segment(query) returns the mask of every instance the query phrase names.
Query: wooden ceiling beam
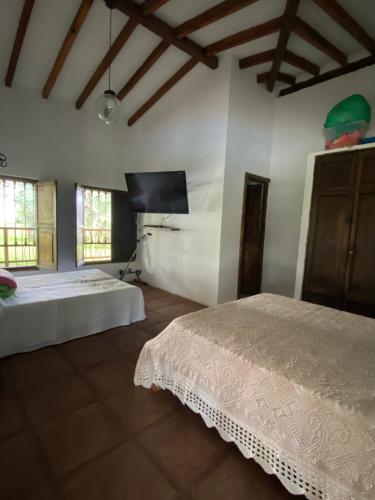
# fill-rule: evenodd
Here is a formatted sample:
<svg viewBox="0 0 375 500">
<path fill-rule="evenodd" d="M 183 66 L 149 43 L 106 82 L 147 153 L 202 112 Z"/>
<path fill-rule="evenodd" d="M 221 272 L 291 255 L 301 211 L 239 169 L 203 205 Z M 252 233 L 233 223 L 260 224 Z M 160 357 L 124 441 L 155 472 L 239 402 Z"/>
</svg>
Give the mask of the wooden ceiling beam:
<svg viewBox="0 0 375 500">
<path fill-rule="evenodd" d="M 279 72 L 282 63 L 286 52 L 289 39 L 296 20 L 297 12 L 300 2 L 300 0 L 287 0 L 286 7 L 284 13 L 275 54 L 270 72 L 270 76 L 267 80 L 266 85 L 269 92 L 273 91 Z"/>
<path fill-rule="evenodd" d="M 286 49 L 284 56 L 284 62 L 289 64 L 313 75 L 319 75 L 320 71 L 319 66 L 300 56 Z"/>
<path fill-rule="evenodd" d="M 134 31 L 138 23 L 134 19 L 129 19 L 100 63 L 77 100 L 75 105 L 76 109 L 81 109 L 81 108 L 96 86 L 99 81 L 105 73 L 109 66 L 124 46 Z"/>
<path fill-rule="evenodd" d="M 296 79 L 294 76 L 287 73 L 282 72 L 278 71 L 276 79 L 278 81 L 289 84 L 290 85 L 294 85 L 296 81 Z M 263 72 L 265 73 L 258 74 L 257 77 L 257 82 L 260 83 L 267 83 L 270 78 L 271 74 L 271 72 Z"/>
<path fill-rule="evenodd" d="M 76 109 L 81 109 L 84 103 L 90 95 L 110 65 L 127 42 L 139 23 L 130 17 L 129 19 L 106 54 L 83 90 L 76 102 Z M 151 13 L 157 10 L 161 5 L 161 1 L 145 0 L 139 9 L 144 9 Z"/>
<path fill-rule="evenodd" d="M 340 64 L 344 66 L 347 62 L 347 56 L 325 38 L 317 31 L 301 19 L 297 17 L 293 30 L 297 35 L 321 51 Z"/>
<path fill-rule="evenodd" d="M 210 8 L 198 15 L 188 20 L 177 27 L 175 31 L 178 38 L 184 37 L 225 17 L 235 12 L 256 2 L 258 0 L 225 0 Z"/>
<path fill-rule="evenodd" d="M 349 63 L 346 65 L 327 72 L 323 73 L 318 76 L 300 82 L 288 88 L 280 90 L 279 96 L 284 96 L 298 91 L 321 83 L 341 76 L 375 64 L 375 55 L 372 55 L 354 62 Z"/>
<path fill-rule="evenodd" d="M 365 48 L 371 53 L 375 55 L 375 41 L 355 19 L 339 4 L 337 0 L 314 0 L 314 2 L 334 20 L 338 24 L 344 29 Z"/>
<path fill-rule="evenodd" d="M 249 28 L 218 41 L 211 44 L 206 47 L 206 53 L 210 55 L 215 54 L 257 39 L 279 31 L 281 27 L 282 16 L 280 16 L 253 27 Z"/>
<path fill-rule="evenodd" d="M 275 55 L 275 49 L 271 49 L 273 50 L 269 50 L 246 57 L 239 60 L 239 67 L 240 69 L 244 69 L 261 64 L 271 61 L 272 61 Z"/>
<path fill-rule="evenodd" d="M 142 6 L 142 11 L 144 15 L 149 15 L 153 13 L 160 8 L 170 0 L 145 0 L 145 1 Z"/>
<path fill-rule="evenodd" d="M 23 44 L 25 35 L 29 22 L 31 15 L 35 2 L 35 0 L 25 0 L 23 6 L 21 14 L 13 47 L 7 70 L 5 81 L 6 87 L 11 87 L 16 69 L 20 54 Z"/>
<path fill-rule="evenodd" d="M 284 56 L 283 61 L 304 71 L 310 73 L 314 75 L 318 75 L 320 73 L 320 69 L 317 65 L 298 55 L 286 49 Z M 244 69 L 261 64 L 268 62 L 273 60 L 275 53 L 275 49 L 272 49 L 243 58 L 239 60 L 239 65 L 240 69 Z"/>
<path fill-rule="evenodd" d="M 132 115 L 128 121 L 128 126 L 131 126 L 138 120 L 157 102 L 192 69 L 198 62 L 196 58 L 192 58 L 184 64 L 179 70 L 158 89 L 139 109 Z"/>
<path fill-rule="evenodd" d="M 169 42 L 162 40 L 141 65 L 127 82 L 121 89 L 118 93 L 117 96 L 119 100 L 123 100 L 125 97 L 135 86 L 149 70 L 165 52 L 170 46 Z"/>
<path fill-rule="evenodd" d="M 148 29 L 161 38 L 188 54 L 192 57 L 213 69 L 218 68 L 218 57 L 207 55 L 202 47 L 188 38 L 179 39 L 176 35 L 173 28 L 153 14 L 147 15 L 143 14 L 142 6 L 131 0 L 113 0 L 113 7 L 118 9 L 130 18 Z"/>
<path fill-rule="evenodd" d="M 72 47 L 82 26 L 93 3 L 93 0 L 82 0 L 81 4 L 71 25 L 56 58 L 55 62 L 44 86 L 42 93 L 43 98 L 48 98 L 53 88 L 60 73 Z"/>
</svg>

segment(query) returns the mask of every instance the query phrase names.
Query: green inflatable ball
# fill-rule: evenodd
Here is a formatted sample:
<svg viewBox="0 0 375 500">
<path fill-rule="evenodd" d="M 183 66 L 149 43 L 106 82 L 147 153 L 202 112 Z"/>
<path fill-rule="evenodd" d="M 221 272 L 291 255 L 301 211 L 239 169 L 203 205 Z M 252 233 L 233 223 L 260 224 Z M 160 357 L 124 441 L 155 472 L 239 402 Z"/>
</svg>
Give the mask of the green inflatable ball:
<svg viewBox="0 0 375 500">
<path fill-rule="evenodd" d="M 6 285 L 2 284 L 0 286 L 0 298 L 4 299 L 8 298 L 14 294 L 16 290 L 16 288 L 12 288 Z"/>
<path fill-rule="evenodd" d="M 371 118 L 371 108 L 367 100 L 361 94 L 354 94 L 336 104 L 327 115 L 326 120 L 324 124 L 324 128 L 329 128 L 334 127 L 352 122 L 363 121 L 370 124 Z"/>
</svg>

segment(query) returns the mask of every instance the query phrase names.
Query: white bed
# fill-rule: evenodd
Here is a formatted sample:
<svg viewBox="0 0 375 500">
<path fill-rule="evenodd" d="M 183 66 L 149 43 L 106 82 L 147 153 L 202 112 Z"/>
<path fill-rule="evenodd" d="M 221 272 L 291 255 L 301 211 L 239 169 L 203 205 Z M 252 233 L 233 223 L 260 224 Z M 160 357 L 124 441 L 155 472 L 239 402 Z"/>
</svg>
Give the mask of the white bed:
<svg viewBox="0 0 375 500">
<path fill-rule="evenodd" d="M 145 319 L 143 294 L 139 288 L 120 281 L 99 270 L 94 269 L 73 272 L 57 273 L 21 277 L 17 279 L 18 287 L 15 295 L 5 300 L 0 299 L 0 357 L 20 352 L 30 351 L 48 345 L 61 343 L 76 338 L 100 332 L 115 327 L 128 324 Z"/>
<path fill-rule="evenodd" d="M 182 402 L 201 415 L 207 425 L 216 427 L 224 439 L 235 442 L 245 456 L 254 458 L 269 473 L 275 474 L 292 494 L 304 494 L 308 499 L 341 500 L 375 499 L 375 320 L 279 296 L 262 294 L 257 296 L 193 313 L 176 319 L 159 336 L 145 344 L 138 361 L 134 383 L 149 388 L 153 385 L 172 391 Z"/>
</svg>

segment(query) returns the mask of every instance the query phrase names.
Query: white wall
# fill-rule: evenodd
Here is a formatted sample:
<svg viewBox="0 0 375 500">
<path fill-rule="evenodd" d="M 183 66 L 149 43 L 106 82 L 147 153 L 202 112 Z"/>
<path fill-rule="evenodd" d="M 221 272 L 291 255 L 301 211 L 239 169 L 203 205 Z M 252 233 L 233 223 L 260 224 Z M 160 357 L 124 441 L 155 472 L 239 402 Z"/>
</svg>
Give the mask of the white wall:
<svg viewBox="0 0 375 500">
<path fill-rule="evenodd" d="M 373 66 L 353 73 L 277 99 L 275 103 L 271 166 L 271 179 L 266 228 L 266 235 L 264 261 L 263 290 L 292 296 L 294 288 L 305 175 L 308 153 L 324 149 L 322 130 L 326 115 L 336 103 L 354 93 L 361 93 L 367 98 L 375 114 L 375 69 Z M 374 135 L 375 118 L 373 121 L 373 127 L 369 134 Z"/>
<path fill-rule="evenodd" d="M 209 305 L 236 298 L 244 172 L 249 172 L 271 178 L 265 244 L 263 290 L 293 296 L 306 162 L 308 153 L 322 149 L 323 139 L 321 132 L 326 113 L 340 100 L 353 93 L 363 93 L 375 110 L 375 68 L 371 67 L 291 95 L 276 99 L 256 84 L 253 72 L 239 71 L 236 60 L 224 55 L 220 69 L 213 71 L 199 64 L 177 85 L 131 128 L 122 123 L 114 127 L 106 127 L 96 119 L 90 105 L 78 112 L 72 104 L 52 98 L 43 101 L 39 92 L 0 85 L 0 150 L 8 155 L 9 167 L 1 173 L 45 180 L 57 179 L 59 184 L 59 270 L 75 269 L 74 182 L 112 188 L 125 187 L 123 174 L 127 171 L 186 170 L 189 190 L 190 215 L 173 215 L 165 222 L 182 228 L 180 232 L 156 230 L 142 253 L 146 280 L 155 286 Z M 144 222 L 160 222 L 161 216 L 144 215 Z M 121 265 L 107 265 L 106 269 L 115 274 Z"/>
<path fill-rule="evenodd" d="M 77 112 L 72 104 L 52 98 L 44 101 L 39 92 L 23 88 L 0 86 L 0 150 L 7 154 L 9 167 L 0 174 L 26 177 L 41 180 L 58 180 L 58 246 L 60 271 L 75 269 L 75 212 L 74 183 L 113 188 L 125 187 L 124 172 L 172 170 L 186 170 L 188 183 L 190 215 L 173 215 L 167 223 L 181 227 L 180 233 L 156 229 L 143 252 L 144 279 L 151 284 L 208 305 L 217 304 L 221 219 L 229 99 L 230 59 L 225 57 L 219 70 L 213 71 L 202 65 L 197 66 L 138 122 L 129 129 L 124 120 L 115 126 L 107 127 L 96 118 L 90 105 Z M 122 265 L 106 264 L 98 267 L 115 275 Z M 145 215 L 139 221 L 160 223 L 161 216 Z"/>
<path fill-rule="evenodd" d="M 8 168 L 0 170 L 0 175 L 18 176 L 40 180 L 58 180 L 58 245 L 59 271 L 75 270 L 75 183 L 111 188 L 125 189 L 125 183 L 119 155 L 121 136 L 121 129 L 109 129 L 96 119 L 92 109 L 76 111 L 72 104 L 52 98 L 44 101 L 39 92 L 15 86 L 9 89 L 1 81 L 0 90 L 0 151 L 6 153 L 8 160 Z M 106 264 L 99 267 L 115 275 L 122 264 Z"/>
<path fill-rule="evenodd" d="M 237 299 L 237 289 L 241 223 L 245 172 L 251 173 L 265 177 L 270 177 L 270 161 L 272 141 L 273 110 L 275 97 L 266 91 L 263 85 L 258 85 L 253 72 L 241 71 L 238 67 L 238 60 L 233 58 L 231 68 L 231 78 L 229 108 L 229 114 L 226 151 L 221 239 L 219 289 L 218 301 L 222 302 Z"/>
<path fill-rule="evenodd" d="M 153 236 L 149 239 L 142 252 L 145 280 L 155 286 L 208 305 L 217 304 L 221 221 L 229 97 L 230 59 L 224 58 L 219 69 L 214 72 L 203 65 L 198 65 L 142 118 L 129 130 L 128 139 L 123 142 L 123 172 L 145 171 L 185 170 L 187 177 L 190 215 L 172 215 L 164 223 L 182 228 L 180 232 L 172 232 L 162 229 L 151 230 Z M 160 223 L 163 216 L 147 214 L 140 218 L 146 223 Z"/>
</svg>

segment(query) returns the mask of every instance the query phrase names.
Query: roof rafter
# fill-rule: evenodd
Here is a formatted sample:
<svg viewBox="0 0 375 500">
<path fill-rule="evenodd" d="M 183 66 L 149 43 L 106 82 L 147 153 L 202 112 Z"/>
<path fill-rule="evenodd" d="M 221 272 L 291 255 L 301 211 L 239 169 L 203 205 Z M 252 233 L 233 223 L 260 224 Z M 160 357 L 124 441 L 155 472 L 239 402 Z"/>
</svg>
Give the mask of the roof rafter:
<svg viewBox="0 0 375 500">
<path fill-rule="evenodd" d="M 136 20 L 129 18 L 129 19 L 106 54 L 81 93 L 75 104 L 76 109 L 81 109 L 84 103 L 90 95 L 105 72 L 124 46 L 134 31 L 138 24 Z M 146 8 L 150 12 L 156 11 L 161 5 L 160 3 L 153 0 L 145 0 L 140 8 Z"/>
<path fill-rule="evenodd" d="M 272 92 L 275 84 L 278 77 L 279 71 L 287 49 L 287 45 L 296 19 L 297 11 L 301 0 L 287 0 L 286 7 L 284 13 L 275 54 L 270 72 L 269 78 L 267 79 L 266 86 L 268 91 Z"/>
<path fill-rule="evenodd" d="M 184 23 L 174 30 L 177 37 L 181 38 L 196 30 L 208 25 L 240 9 L 253 3 L 258 0 L 224 0 L 224 1 L 198 15 Z M 128 94 L 168 48 L 171 44 L 163 39 L 141 65 L 118 93 L 118 98 L 121 100 Z M 154 4 L 165 3 L 165 0 L 148 0 Z M 147 13 L 143 4 L 143 13 Z"/>
<path fill-rule="evenodd" d="M 310 73 L 317 76 L 320 72 L 319 66 L 300 56 L 286 49 L 284 56 L 284 62 L 303 70 L 304 71 Z"/>
<path fill-rule="evenodd" d="M 133 33 L 138 24 L 134 19 L 129 19 L 111 46 L 98 66 L 78 98 L 75 105 L 76 109 L 81 109 L 81 108 L 96 86 L 99 81 L 115 58 Z"/>
<path fill-rule="evenodd" d="M 170 43 L 162 40 L 141 65 L 127 82 L 120 90 L 117 95 L 118 99 L 123 100 L 126 95 L 130 92 L 141 79 L 149 70 L 164 53 L 170 46 Z"/>
<path fill-rule="evenodd" d="M 189 71 L 195 67 L 198 62 L 196 58 L 191 58 L 170 78 L 138 109 L 130 118 L 128 121 L 128 125 L 131 126 L 140 118 L 164 95 L 186 75 Z"/>
<path fill-rule="evenodd" d="M 82 0 L 81 4 L 71 25 L 66 35 L 62 45 L 59 51 L 54 64 L 48 77 L 43 89 L 42 94 L 43 98 L 48 98 L 53 88 L 66 60 L 73 45 L 82 26 L 93 3 L 93 0 Z"/>
<path fill-rule="evenodd" d="M 315 3 L 324 11 L 337 23 L 350 34 L 365 48 L 371 53 L 375 55 L 375 41 L 355 19 L 335 0 L 314 0 Z"/>
<path fill-rule="evenodd" d="M 239 61 L 239 67 L 240 69 L 244 69 L 261 64 L 271 61 L 272 61 L 275 55 L 275 48 L 270 50 L 265 51 L 243 58 L 242 57 Z"/>
<path fill-rule="evenodd" d="M 241 31 L 237 33 L 224 38 L 207 46 L 206 51 L 207 54 L 214 54 L 257 39 L 274 33 L 280 30 L 282 20 L 282 16 L 272 19 L 263 23 Z"/>
<path fill-rule="evenodd" d="M 142 7 L 142 11 L 144 15 L 149 15 L 153 13 L 160 8 L 170 0 L 147 0 L 143 3 Z"/>
<path fill-rule="evenodd" d="M 218 66 L 218 59 L 214 56 L 207 55 L 202 47 L 188 38 L 179 39 L 176 35 L 172 27 L 154 15 L 144 15 L 141 6 L 131 0 L 113 0 L 113 6 L 138 23 L 142 25 L 166 41 L 175 46 L 197 60 L 205 64 L 212 69 L 216 69 Z"/>
<path fill-rule="evenodd" d="M 302 57 L 286 49 L 284 56 L 283 61 L 287 63 L 313 75 L 317 75 L 320 73 L 320 69 L 317 65 Z M 273 60 L 275 53 L 275 49 L 265 51 L 243 58 L 239 60 L 239 65 L 240 69 L 244 69 L 261 64 L 268 62 Z"/>
<path fill-rule="evenodd" d="M 280 91 L 279 96 L 283 96 L 318 84 L 338 77 L 358 70 L 375 64 L 375 55 L 371 55 L 369 56 L 330 71 L 323 73 L 318 76 L 299 82 L 294 85 Z"/>
<path fill-rule="evenodd" d="M 309 25 L 304 21 L 298 17 L 297 18 L 293 30 L 297 35 L 321 51 L 340 64 L 344 66 L 347 62 L 347 56 L 325 38 L 316 30 Z"/>
<path fill-rule="evenodd" d="M 289 85 L 294 85 L 296 81 L 296 79 L 294 76 L 284 72 L 283 72 L 278 71 L 276 78 L 278 82 L 279 81 L 285 83 Z M 263 72 L 265 73 L 258 74 L 257 77 L 257 82 L 260 83 L 265 83 L 267 84 L 270 78 L 271 74 L 271 72 Z"/>
<path fill-rule="evenodd" d="M 36 0 L 25 0 L 21 14 L 14 43 L 11 55 L 9 62 L 6 76 L 5 83 L 7 87 L 11 87 L 16 69 L 18 61 L 23 44 L 25 35 L 29 23 L 30 17 Z"/>
<path fill-rule="evenodd" d="M 178 26 L 175 30 L 175 32 L 178 38 L 184 37 L 195 31 L 196 31 L 217 21 L 235 12 L 256 2 L 258 0 L 225 0 L 197 15 Z"/>
</svg>

